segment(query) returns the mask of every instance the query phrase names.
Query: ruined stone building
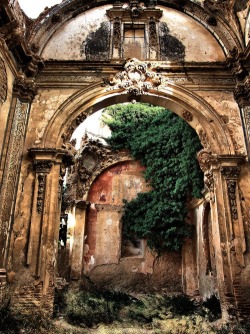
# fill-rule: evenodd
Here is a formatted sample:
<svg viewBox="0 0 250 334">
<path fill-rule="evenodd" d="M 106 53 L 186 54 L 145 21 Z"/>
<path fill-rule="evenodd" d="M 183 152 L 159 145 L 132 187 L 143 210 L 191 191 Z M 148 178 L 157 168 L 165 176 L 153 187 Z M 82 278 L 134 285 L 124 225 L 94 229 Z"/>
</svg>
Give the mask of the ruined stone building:
<svg viewBox="0 0 250 334">
<path fill-rule="evenodd" d="M 250 51 L 250 6 L 248 0 L 151 0 L 144 1 L 66 0 L 51 8 L 46 8 L 35 21 L 27 17 L 21 9 L 17 0 L 2 0 L 0 4 L 0 127 L 0 295 L 2 300 L 7 290 L 12 292 L 12 303 L 26 308 L 43 307 L 52 313 L 55 288 L 61 278 L 78 281 L 87 276 L 95 283 L 112 288 L 139 289 L 152 287 L 173 292 L 182 291 L 190 296 L 199 296 L 204 299 L 216 294 L 220 301 L 224 317 L 232 315 L 242 318 L 250 313 Z M 127 248 L 122 246 L 120 220 L 123 200 L 133 198 L 146 187 L 141 171 L 142 167 L 124 152 L 115 152 L 95 139 L 83 139 L 81 148 L 76 150 L 72 142 L 72 133 L 88 116 L 108 106 L 133 100 L 165 107 L 184 119 L 196 132 L 203 147 L 197 156 L 204 175 L 203 198 L 189 202 L 191 222 L 196 228 L 195 237 L 186 241 L 181 253 L 168 253 L 157 259 L 148 249 L 144 239 Z M 62 207 L 62 192 L 65 172 L 70 176 L 70 211 Z M 68 222 L 67 231 L 62 229 Z"/>
</svg>

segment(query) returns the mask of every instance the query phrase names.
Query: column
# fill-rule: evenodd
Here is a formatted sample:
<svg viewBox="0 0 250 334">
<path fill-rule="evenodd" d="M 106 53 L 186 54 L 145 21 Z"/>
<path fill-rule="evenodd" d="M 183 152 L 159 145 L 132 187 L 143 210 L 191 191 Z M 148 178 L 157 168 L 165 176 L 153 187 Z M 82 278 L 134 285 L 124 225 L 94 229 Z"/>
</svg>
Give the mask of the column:
<svg viewBox="0 0 250 334">
<path fill-rule="evenodd" d="M 89 203 L 84 201 L 80 201 L 76 203 L 75 212 L 75 223 L 73 235 L 73 244 L 71 256 L 71 271 L 70 275 L 71 279 L 72 279 L 76 280 L 81 278 L 83 270 L 83 260 L 84 238 L 85 227 L 86 213 L 86 209 L 88 208 L 89 204 Z"/>
</svg>

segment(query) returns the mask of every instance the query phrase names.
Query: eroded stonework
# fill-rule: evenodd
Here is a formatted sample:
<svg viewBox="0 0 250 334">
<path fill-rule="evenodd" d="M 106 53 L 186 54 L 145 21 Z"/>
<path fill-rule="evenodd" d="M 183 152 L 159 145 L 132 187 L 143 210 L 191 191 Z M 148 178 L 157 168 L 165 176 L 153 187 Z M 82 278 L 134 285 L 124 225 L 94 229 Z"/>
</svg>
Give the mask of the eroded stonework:
<svg viewBox="0 0 250 334">
<path fill-rule="evenodd" d="M 87 276 L 98 284 L 145 292 L 139 284 L 143 283 L 150 291 L 150 284 L 156 284 L 159 291 L 164 287 L 173 292 L 182 291 L 191 296 L 198 296 L 204 300 L 215 294 L 220 300 L 223 320 L 249 318 L 250 262 L 249 245 L 250 171 L 249 167 L 250 147 L 249 121 L 250 91 L 249 67 L 250 59 L 249 37 L 250 19 L 250 4 L 246 0 L 214 1 L 179 1 L 173 0 L 140 2 L 136 0 L 121 2 L 71 0 L 46 9 L 36 20 L 27 19 L 16 1 L 2 1 L 0 5 L 0 112 L 1 121 L 0 174 L 0 247 L 3 251 L 0 255 L 0 303 L 8 291 L 14 291 L 12 303 L 30 310 L 35 307 L 42 308 L 52 314 L 55 285 L 64 275 L 69 284 L 73 281 L 81 282 Z M 122 198 L 133 199 L 140 190 L 146 190 L 141 168 L 126 152 L 116 152 L 94 140 L 84 139 L 80 150 L 76 152 L 71 136 L 74 131 L 90 115 L 111 105 L 136 101 L 162 106 L 182 117 L 196 132 L 204 149 L 197 154 L 204 177 L 204 190 L 201 199 L 188 201 L 187 223 L 194 225 L 195 235 L 186 241 L 181 253 L 165 254 L 158 258 L 147 249 L 145 240 L 131 240 L 123 244 L 121 233 Z M 68 184 L 65 191 L 64 177 L 68 174 Z"/>
</svg>

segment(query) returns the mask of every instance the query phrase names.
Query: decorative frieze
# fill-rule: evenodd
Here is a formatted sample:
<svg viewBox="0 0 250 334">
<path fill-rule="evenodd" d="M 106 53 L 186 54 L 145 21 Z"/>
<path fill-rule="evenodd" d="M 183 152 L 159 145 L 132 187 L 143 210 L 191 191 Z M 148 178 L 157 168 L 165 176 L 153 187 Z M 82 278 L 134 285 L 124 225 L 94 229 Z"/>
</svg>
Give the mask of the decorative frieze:
<svg viewBox="0 0 250 334">
<path fill-rule="evenodd" d="M 231 214 L 233 219 L 236 220 L 238 219 L 237 205 L 236 200 L 236 192 L 237 182 L 232 180 L 228 180 L 230 181 L 227 181 L 228 194 L 229 198 Z"/>
<path fill-rule="evenodd" d="M 119 17 L 117 17 L 114 22 L 113 25 L 113 42 L 114 48 L 119 49 L 120 49 L 121 43 L 121 23 Z"/>
<path fill-rule="evenodd" d="M 37 201 L 37 211 L 40 215 L 41 214 L 43 210 L 44 198 L 45 193 L 46 175 L 38 175 L 38 184 Z"/>
<path fill-rule="evenodd" d="M 10 218 L 12 213 L 13 205 L 15 198 L 18 181 L 18 176 L 20 165 L 20 161 L 22 153 L 25 133 L 28 119 L 29 111 L 29 103 L 23 103 L 17 98 L 14 114 L 13 120 L 11 128 L 11 134 L 10 139 L 7 150 L 8 154 L 6 159 L 4 172 L 2 180 L 2 184 L 0 198 L 0 246 L 4 249 Z"/>
<path fill-rule="evenodd" d="M 8 148 L 8 152 L 5 167 L 5 171 L 3 175 L 1 198 L 0 204 L 2 208 L 0 216 L 2 221 L 7 221 L 10 214 L 13 198 L 15 192 L 18 173 L 20 160 L 20 157 L 22 153 L 24 138 L 28 117 L 29 106 L 27 103 L 23 103 L 19 100 L 17 100 L 11 131 L 12 136 L 10 138 L 10 142 Z"/>
<path fill-rule="evenodd" d="M 155 49 L 157 49 L 158 43 L 157 32 L 156 27 L 156 23 L 154 19 L 152 18 L 150 18 L 149 25 L 149 47 Z"/>
<path fill-rule="evenodd" d="M 7 75 L 5 66 L 3 61 L 0 57 L 0 103 L 4 103 L 7 97 Z"/>
<path fill-rule="evenodd" d="M 52 161 L 48 160 L 37 160 L 34 162 L 34 166 L 37 173 L 43 173 L 47 174 L 49 173 L 51 169 L 53 164 Z"/>
<path fill-rule="evenodd" d="M 38 160 L 34 161 L 34 167 L 38 175 L 37 178 L 38 185 L 37 196 L 37 203 L 36 208 L 37 206 L 37 211 L 40 215 L 43 211 L 44 201 L 45 194 L 46 182 L 47 175 L 50 171 L 52 167 L 53 164 L 52 161 L 48 160 Z"/>
<path fill-rule="evenodd" d="M 250 156 L 250 106 L 246 106 L 242 108 L 243 117 L 245 129 L 245 133 L 246 141 L 247 141 L 246 145 L 248 149 L 248 153 Z"/>
<path fill-rule="evenodd" d="M 237 220 L 238 218 L 237 205 L 236 198 L 237 180 L 240 173 L 240 167 L 236 166 L 225 166 L 221 168 L 221 172 L 225 179 L 226 179 L 227 189 L 230 207 L 231 215 L 233 220 Z"/>
<path fill-rule="evenodd" d="M 85 112 L 83 112 L 79 114 L 76 118 L 76 126 L 78 126 L 82 123 L 84 123 L 82 122 L 86 119 L 87 115 Z"/>
<path fill-rule="evenodd" d="M 224 176 L 226 180 L 228 180 L 232 179 L 237 180 L 240 173 L 240 167 L 236 166 L 224 166 L 221 168 L 221 172 L 223 176 Z"/>
</svg>

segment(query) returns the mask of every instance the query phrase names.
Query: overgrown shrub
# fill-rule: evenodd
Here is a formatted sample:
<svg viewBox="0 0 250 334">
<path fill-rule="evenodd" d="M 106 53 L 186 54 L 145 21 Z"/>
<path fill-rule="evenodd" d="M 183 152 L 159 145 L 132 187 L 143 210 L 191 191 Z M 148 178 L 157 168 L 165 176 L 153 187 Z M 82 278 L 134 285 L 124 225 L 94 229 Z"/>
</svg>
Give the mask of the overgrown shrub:
<svg viewBox="0 0 250 334">
<path fill-rule="evenodd" d="M 50 318 L 46 312 L 45 314 L 42 310 L 34 309 L 31 313 L 31 310 L 29 313 L 25 312 L 20 308 L 12 309 L 9 304 L 8 304 L 3 307 L 0 307 L 0 334 L 15 334 L 19 333 L 32 334 L 48 332 L 53 328 L 53 325 Z"/>
<path fill-rule="evenodd" d="M 140 161 L 145 168 L 144 176 L 151 189 L 148 193 L 139 193 L 137 197 L 129 202 L 125 202 L 124 212 L 122 219 L 123 233 L 126 238 L 146 238 L 149 246 L 159 252 L 166 250 L 177 250 L 181 248 L 184 238 L 191 235 L 191 228 L 185 221 L 187 210 L 186 204 L 189 196 L 200 197 L 203 186 L 203 176 L 196 158 L 196 154 L 202 147 L 196 133 L 184 120 L 168 110 L 160 107 L 154 107 L 147 104 L 135 103 L 137 104 L 117 105 L 106 108 L 104 115 L 104 122 L 110 127 L 112 134 L 108 141 L 114 149 L 127 149 L 134 158 Z"/>
<path fill-rule="evenodd" d="M 128 317 L 135 320 L 140 322 L 149 323 L 153 321 L 153 319 L 162 319 L 173 318 L 174 316 L 194 314 L 196 307 L 192 301 L 185 295 L 170 296 L 164 295 L 149 295 L 147 296 L 143 296 L 127 308 L 127 313 Z"/>
<path fill-rule="evenodd" d="M 66 307 L 65 314 L 69 322 L 83 326 L 91 327 L 97 324 L 102 323 L 107 324 L 111 323 L 119 318 L 119 313 L 120 309 L 126 305 L 130 304 L 132 301 L 132 297 L 120 292 L 110 291 L 94 291 L 88 292 L 80 290 L 74 293 L 70 291 L 66 297 Z"/>
<path fill-rule="evenodd" d="M 187 316 L 177 317 L 170 319 L 163 320 L 155 319 L 154 319 L 153 323 L 155 331 L 154 330 L 155 334 L 216 334 L 216 330 L 214 330 L 207 320 L 198 315 L 195 315 L 191 316 Z"/>
</svg>

